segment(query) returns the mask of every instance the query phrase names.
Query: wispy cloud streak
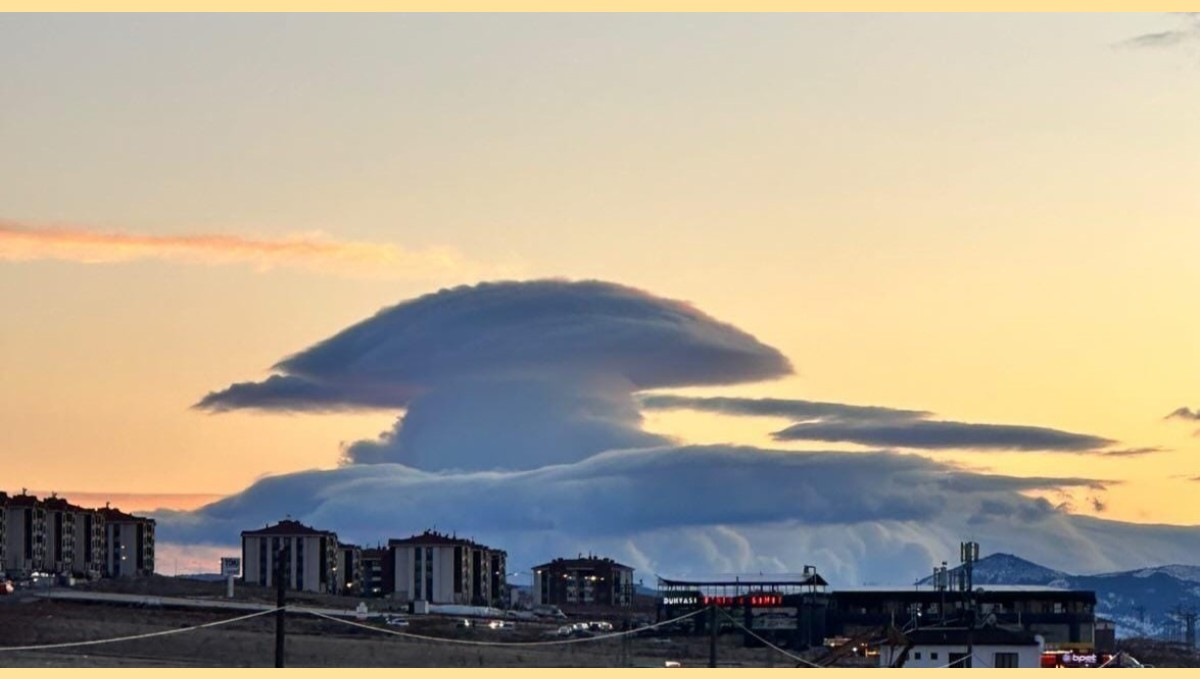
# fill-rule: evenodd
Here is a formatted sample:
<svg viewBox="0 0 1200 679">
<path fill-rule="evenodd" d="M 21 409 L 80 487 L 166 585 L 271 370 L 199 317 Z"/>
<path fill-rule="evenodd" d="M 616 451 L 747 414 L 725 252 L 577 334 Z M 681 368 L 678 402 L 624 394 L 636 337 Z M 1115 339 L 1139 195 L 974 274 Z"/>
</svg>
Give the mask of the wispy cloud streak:
<svg viewBox="0 0 1200 679">
<path fill-rule="evenodd" d="M 0 220 L 0 261 L 58 260 L 89 264 L 121 263 L 142 260 L 159 260 L 206 264 L 249 264 L 263 271 L 278 267 L 291 267 L 349 276 L 415 279 L 486 272 L 485 267 L 468 259 L 452 248 L 436 247 L 409 249 L 394 244 L 336 240 L 320 233 L 273 238 L 218 234 L 155 235 L 93 229 L 75 226 L 42 227 Z"/>
<path fill-rule="evenodd" d="M 1187 42 L 1200 40 L 1200 13 L 1175 13 L 1176 17 L 1181 21 L 1181 25 L 1178 29 L 1142 34 L 1116 44 L 1120 47 L 1145 48 L 1162 48 L 1175 46 Z"/>
</svg>

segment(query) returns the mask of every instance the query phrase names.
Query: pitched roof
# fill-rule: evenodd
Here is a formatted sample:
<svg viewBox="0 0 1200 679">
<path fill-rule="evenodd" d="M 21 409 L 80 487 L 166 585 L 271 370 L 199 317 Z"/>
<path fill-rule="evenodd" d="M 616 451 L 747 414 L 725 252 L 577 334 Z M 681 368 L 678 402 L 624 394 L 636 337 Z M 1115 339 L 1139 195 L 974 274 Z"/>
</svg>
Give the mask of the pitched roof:
<svg viewBox="0 0 1200 679">
<path fill-rule="evenodd" d="M 285 519 L 272 526 L 267 526 L 262 529 L 243 531 L 241 536 L 299 536 L 303 535 L 332 536 L 336 538 L 336 534 L 331 531 L 323 531 L 303 524 L 296 520 Z"/>
<path fill-rule="evenodd" d="M 570 558 L 566 559 L 562 558 L 556 558 L 549 562 L 533 567 L 537 570 L 556 568 L 573 569 L 581 569 L 603 567 L 616 568 L 634 570 L 632 567 L 624 565 L 609 558 L 604 558 L 593 556 L 588 557 Z"/>
<path fill-rule="evenodd" d="M 36 496 L 23 493 L 18 495 L 10 496 L 7 501 L 7 505 L 10 507 L 33 507 L 41 503 Z"/>
<path fill-rule="evenodd" d="M 56 497 L 51 497 L 42 501 L 44 506 L 48 509 L 59 511 L 72 511 L 76 508 L 64 498 Z"/>
<path fill-rule="evenodd" d="M 422 534 L 400 539 L 391 539 L 387 542 L 389 547 L 406 545 L 459 546 L 464 546 L 495 551 L 488 547 L 470 540 L 429 530 L 425 530 Z"/>
<path fill-rule="evenodd" d="M 108 523 L 133 522 L 138 522 L 155 523 L 153 519 L 133 515 L 123 512 L 116 508 L 106 506 L 106 507 L 96 510 L 105 520 Z"/>
<path fill-rule="evenodd" d="M 677 588 L 688 587 L 742 587 L 753 586 L 760 587 L 771 586 L 782 587 L 827 586 L 828 582 L 814 571 L 809 573 L 777 573 L 700 575 L 683 579 L 659 577 L 660 586 Z"/>
</svg>

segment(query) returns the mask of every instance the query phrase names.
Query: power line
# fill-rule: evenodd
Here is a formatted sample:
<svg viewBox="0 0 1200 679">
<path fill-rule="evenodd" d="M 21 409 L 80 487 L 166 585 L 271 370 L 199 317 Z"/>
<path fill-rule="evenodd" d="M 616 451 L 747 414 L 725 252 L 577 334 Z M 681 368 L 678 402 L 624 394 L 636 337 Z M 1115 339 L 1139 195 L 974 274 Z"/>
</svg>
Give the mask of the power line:
<svg viewBox="0 0 1200 679">
<path fill-rule="evenodd" d="M 464 645 L 504 647 L 526 647 L 564 645 L 600 641 L 638 634 L 648 630 L 674 623 L 690 618 L 706 611 L 708 609 L 699 609 L 688 614 L 633 630 L 629 630 L 600 635 L 570 639 L 526 642 L 496 642 L 456 639 L 396 631 L 328 615 L 313 611 L 304 611 L 314 616 L 349 625 L 400 637 L 422 640 Z"/>
<path fill-rule="evenodd" d="M 183 633 L 219 626 L 252 618 L 276 612 L 276 609 L 269 609 L 238 617 L 182 628 L 127 636 L 96 640 L 20 646 L 0 646 L 0 652 L 7 651 L 20 651 L 43 650 L 105 644 L 144 639 Z"/>
<path fill-rule="evenodd" d="M 735 626 L 740 628 L 753 637 L 772 649 L 792 659 L 815 668 L 825 668 L 825 666 L 820 665 L 795 655 L 773 644 L 765 638 L 746 627 L 727 612 L 721 609 L 721 611 Z"/>
</svg>

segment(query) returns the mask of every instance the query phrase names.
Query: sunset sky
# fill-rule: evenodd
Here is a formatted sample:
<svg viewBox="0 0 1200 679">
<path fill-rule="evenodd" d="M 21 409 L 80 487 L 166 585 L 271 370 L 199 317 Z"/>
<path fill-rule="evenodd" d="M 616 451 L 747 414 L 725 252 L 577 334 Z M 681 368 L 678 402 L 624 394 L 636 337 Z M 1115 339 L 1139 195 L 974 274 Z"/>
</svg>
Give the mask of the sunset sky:
<svg viewBox="0 0 1200 679">
<path fill-rule="evenodd" d="M 926 411 L 939 421 L 1041 427 L 1111 440 L 1107 453 L 891 448 L 974 470 L 1021 476 L 1071 476 L 1116 482 L 1101 491 L 1070 489 L 1041 492 L 1074 512 L 1139 523 L 1200 524 L 1200 421 L 1168 414 L 1200 405 L 1200 324 L 1194 311 L 1200 275 L 1200 21 L 1187 15 L 655 15 L 269 16 L 5 15 L 0 22 L 0 394 L 1 489 L 121 496 L 128 506 L 185 506 L 241 490 L 265 475 L 337 466 L 344 446 L 390 429 L 398 409 L 326 413 L 212 412 L 193 408 L 208 393 L 269 376 L 271 366 L 388 306 L 447 287 L 493 280 L 600 279 L 682 301 L 778 350 L 796 369 L 792 376 L 725 386 L 664 389 L 676 395 L 792 399 Z M 772 440 L 792 420 L 647 408 L 645 429 L 689 443 L 858 451 L 861 444 Z"/>
</svg>

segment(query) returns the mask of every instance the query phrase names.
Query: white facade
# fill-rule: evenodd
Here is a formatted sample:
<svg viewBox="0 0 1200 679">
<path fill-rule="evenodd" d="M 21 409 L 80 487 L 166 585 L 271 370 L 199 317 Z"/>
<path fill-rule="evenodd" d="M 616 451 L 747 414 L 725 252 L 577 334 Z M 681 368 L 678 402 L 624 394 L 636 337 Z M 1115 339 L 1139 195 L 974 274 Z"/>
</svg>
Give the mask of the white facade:
<svg viewBox="0 0 1200 679">
<path fill-rule="evenodd" d="M 978 668 L 1010 667 L 1027 668 L 1037 668 L 1041 666 L 1042 645 L 1038 644 L 1028 645 L 973 645 L 969 667 Z M 967 645 L 929 645 L 913 645 L 903 666 L 907 668 L 945 668 L 954 663 L 953 667 L 968 666 L 964 663 L 956 662 L 967 655 Z M 884 646 L 880 648 L 879 663 L 881 667 L 890 667 L 903 648 L 899 646 Z"/>
<path fill-rule="evenodd" d="M 152 521 L 143 519 L 126 520 L 119 518 L 114 519 L 111 514 L 106 517 L 104 526 L 105 542 L 104 562 L 106 575 L 113 578 L 142 576 L 152 574 L 154 569 L 154 525 Z"/>
<path fill-rule="evenodd" d="M 404 601 L 421 601 L 438 604 L 481 606 L 500 605 L 505 591 L 506 553 L 471 541 L 430 531 L 402 540 L 390 540 L 389 547 L 394 567 L 392 586 L 393 597 Z"/>
<path fill-rule="evenodd" d="M 101 513 L 91 510 L 76 511 L 74 523 L 74 558 L 72 570 L 75 576 L 95 579 L 103 576 L 105 565 L 105 537 L 104 520 Z"/>
<path fill-rule="evenodd" d="M 395 597 L 407 601 L 425 601 L 438 604 L 469 604 L 471 595 L 465 565 L 469 560 L 459 559 L 459 570 L 455 572 L 455 551 L 463 548 L 453 545 L 405 545 L 392 547 L 395 566 Z"/>
<path fill-rule="evenodd" d="M 338 573 L 338 544 L 336 534 L 312 529 L 294 522 L 284 522 L 260 531 L 242 532 L 242 570 L 244 583 L 272 587 L 276 585 L 276 571 L 281 557 L 286 589 L 323 593 L 337 593 L 340 579 Z"/>
<path fill-rule="evenodd" d="M 46 512 L 45 518 L 46 550 L 44 567 L 47 572 L 70 574 L 74 572 L 76 533 L 75 529 L 76 509 L 61 499 L 53 498 L 44 501 Z"/>
<path fill-rule="evenodd" d="M 40 502 L 24 500 L 27 496 L 18 496 L 9 500 L 9 505 L 2 510 L 6 514 L 5 537 L 6 546 L 3 567 L 9 576 L 26 576 L 45 569 L 46 543 L 45 511 Z"/>
</svg>

